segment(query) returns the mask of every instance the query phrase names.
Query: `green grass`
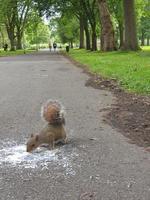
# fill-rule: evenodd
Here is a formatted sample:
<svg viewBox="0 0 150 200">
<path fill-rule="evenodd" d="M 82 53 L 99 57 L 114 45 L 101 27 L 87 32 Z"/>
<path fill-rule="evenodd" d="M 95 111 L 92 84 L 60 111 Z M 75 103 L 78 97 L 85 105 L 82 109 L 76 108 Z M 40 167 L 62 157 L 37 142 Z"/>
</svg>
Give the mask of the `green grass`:
<svg viewBox="0 0 150 200">
<path fill-rule="evenodd" d="M 6 52 L 0 49 L 0 57 L 10 56 L 23 55 L 24 54 L 24 50 L 10 51 L 8 51 Z M 25 50 L 25 53 L 28 54 L 36 51 L 30 50 Z"/>
<path fill-rule="evenodd" d="M 86 64 L 90 70 L 91 71 L 98 74 L 102 75 L 104 77 L 109 78 L 113 78 L 117 79 L 122 87 L 128 91 L 143 94 L 150 94 L 150 47 L 142 47 L 142 51 L 134 52 L 110 52 L 106 53 L 100 52 L 94 52 L 83 50 L 71 50 L 69 54 L 72 58 L 78 61 L 83 64 Z"/>
</svg>

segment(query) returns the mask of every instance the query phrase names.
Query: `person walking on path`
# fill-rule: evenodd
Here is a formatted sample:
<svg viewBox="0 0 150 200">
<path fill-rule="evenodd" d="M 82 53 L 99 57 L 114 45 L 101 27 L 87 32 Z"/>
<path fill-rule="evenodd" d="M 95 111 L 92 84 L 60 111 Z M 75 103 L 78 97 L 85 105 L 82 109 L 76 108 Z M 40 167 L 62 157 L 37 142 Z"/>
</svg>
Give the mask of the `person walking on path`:
<svg viewBox="0 0 150 200">
<path fill-rule="evenodd" d="M 55 41 L 53 44 L 54 51 L 56 51 L 57 45 Z"/>
<path fill-rule="evenodd" d="M 6 51 L 8 50 L 8 44 L 6 42 L 3 47 L 5 52 Z"/>
<path fill-rule="evenodd" d="M 49 49 L 51 53 L 52 47 L 51 42 L 49 42 Z"/>
</svg>

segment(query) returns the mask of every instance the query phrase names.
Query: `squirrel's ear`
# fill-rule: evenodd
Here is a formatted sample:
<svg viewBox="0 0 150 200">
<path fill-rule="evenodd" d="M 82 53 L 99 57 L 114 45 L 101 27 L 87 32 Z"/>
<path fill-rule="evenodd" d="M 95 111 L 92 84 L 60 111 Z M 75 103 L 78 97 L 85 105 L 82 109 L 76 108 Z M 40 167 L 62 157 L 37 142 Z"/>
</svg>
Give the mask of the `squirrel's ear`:
<svg viewBox="0 0 150 200">
<path fill-rule="evenodd" d="M 36 134 L 35 140 L 38 141 L 39 140 L 39 136 L 37 135 Z"/>
<path fill-rule="evenodd" d="M 31 138 L 35 135 L 31 134 Z"/>
</svg>

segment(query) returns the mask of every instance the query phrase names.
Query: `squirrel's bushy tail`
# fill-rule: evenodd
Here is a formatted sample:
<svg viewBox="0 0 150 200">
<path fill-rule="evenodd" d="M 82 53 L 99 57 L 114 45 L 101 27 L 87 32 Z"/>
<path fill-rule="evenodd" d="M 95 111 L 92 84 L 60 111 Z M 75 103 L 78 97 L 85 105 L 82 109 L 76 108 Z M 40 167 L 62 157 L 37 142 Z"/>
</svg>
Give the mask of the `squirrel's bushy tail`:
<svg viewBox="0 0 150 200">
<path fill-rule="evenodd" d="M 65 124 L 65 120 L 64 115 L 65 113 L 64 108 L 61 103 L 56 100 L 48 100 L 47 102 L 42 105 L 41 110 L 41 117 L 49 123 L 52 124 L 57 125 L 61 124 Z"/>
</svg>

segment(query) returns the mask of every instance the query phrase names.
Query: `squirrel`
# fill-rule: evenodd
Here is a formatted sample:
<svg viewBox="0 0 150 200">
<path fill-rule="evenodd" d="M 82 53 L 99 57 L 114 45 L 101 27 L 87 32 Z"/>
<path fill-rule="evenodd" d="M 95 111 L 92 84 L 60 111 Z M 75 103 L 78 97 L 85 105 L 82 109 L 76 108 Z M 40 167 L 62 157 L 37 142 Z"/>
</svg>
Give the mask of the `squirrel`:
<svg viewBox="0 0 150 200">
<path fill-rule="evenodd" d="M 41 111 L 41 116 L 47 123 L 45 127 L 38 133 L 36 134 L 32 134 L 27 142 L 27 152 L 31 152 L 34 150 L 38 147 L 44 144 L 48 144 L 49 145 L 49 149 L 53 149 L 55 145 L 56 142 L 62 141 L 66 144 L 67 142 L 66 133 L 64 125 L 65 125 L 64 110 L 63 106 L 58 102 L 57 101 L 49 100 L 42 106 Z"/>
</svg>

